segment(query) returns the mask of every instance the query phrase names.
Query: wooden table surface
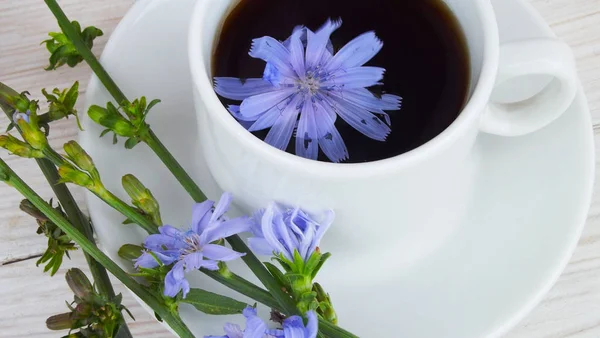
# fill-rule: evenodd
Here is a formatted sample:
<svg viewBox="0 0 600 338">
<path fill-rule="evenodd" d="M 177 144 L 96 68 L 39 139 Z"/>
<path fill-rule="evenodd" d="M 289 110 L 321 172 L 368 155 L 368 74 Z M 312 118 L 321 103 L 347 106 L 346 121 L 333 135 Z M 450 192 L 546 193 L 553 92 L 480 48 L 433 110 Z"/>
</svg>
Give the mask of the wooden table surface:
<svg viewBox="0 0 600 338">
<path fill-rule="evenodd" d="M 72 298 L 62 276 L 69 266 L 85 267 L 85 262 L 80 252 L 74 253 L 72 261 L 67 261 L 57 276 L 51 278 L 34 265 L 45 247 L 45 239 L 35 234 L 36 227 L 31 219 L 17 209 L 21 197 L 12 189 L 0 185 L 0 288 L 0 337 L 58 337 L 57 333 L 45 329 L 45 318 L 66 310 L 64 300 Z M 600 197 L 596 188 L 585 231 L 570 263 L 559 280 L 541 304 L 506 337 L 512 338 L 589 337 L 600 337 Z M 18 90 L 27 90 L 40 99 L 40 88 L 64 88 L 76 80 L 80 80 L 82 93 L 85 89 L 91 72 L 85 64 L 74 69 L 65 68 L 52 72 L 42 70 L 47 64 L 47 53 L 40 44 L 47 32 L 58 30 L 55 21 L 41 0 L 0 0 L 0 80 Z M 560 37 L 570 44 L 577 58 L 579 73 L 590 104 L 596 140 L 600 140 L 600 0 L 530 0 Z M 94 25 L 104 30 L 105 35 L 98 39 L 94 51 L 99 54 L 116 25 L 132 4 L 133 0 L 61 0 L 61 4 L 69 16 L 87 25 Z M 116 282 L 117 290 L 125 294 L 125 302 L 137 320 L 129 324 L 135 337 L 167 337 L 172 336 L 138 305 L 120 284 Z M 43 196 L 49 198 L 52 194 L 38 168 L 33 162 L 2 153 L 2 157 Z M 77 130 L 73 119 L 56 123 L 52 128 L 51 143 L 56 147 L 76 137 Z M 1 113 L 0 130 L 4 130 L 8 122 Z M 76 189 L 75 196 L 82 201 L 82 192 Z"/>
</svg>

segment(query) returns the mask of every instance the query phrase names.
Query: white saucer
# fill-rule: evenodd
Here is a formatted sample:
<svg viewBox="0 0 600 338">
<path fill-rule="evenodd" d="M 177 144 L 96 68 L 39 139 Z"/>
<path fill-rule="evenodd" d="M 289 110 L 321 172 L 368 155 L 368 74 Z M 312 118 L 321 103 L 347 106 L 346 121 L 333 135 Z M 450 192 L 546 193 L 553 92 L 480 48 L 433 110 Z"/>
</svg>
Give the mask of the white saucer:
<svg viewBox="0 0 600 338">
<path fill-rule="evenodd" d="M 377 276 L 363 276 L 358 265 L 353 281 L 348 281 L 336 273 L 336 266 L 350 263 L 334 253 L 319 279 L 332 295 L 342 326 L 363 337 L 450 338 L 498 337 L 508 331 L 533 308 L 556 280 L 567 262 L 581 234 L 591 197 L 594 163 L 592 131 L 586 100 L 581 90 L 576 100 L 564 116 L 540 132 L 520 138 L 505 138 L 481 135 L 473 152 L 472 163 L 476 169 L 475 188 L 467 219 L 452 240 L 432 255 L 409 268 L 396 266 L 393 260 L 373 261 L 393 277 L 378 281 Z M 131 99 L 143 95 L 164 100 L 150 114 L 149 121 L 156 132 L 211 198 L 215 198 L 220 193 L 206 169 L 196 140 L 197 135 L 186 49 L 187 27 L 193 0 L 143 0 L 136 3 L 113 34 L 101 58 L 103 63 Z M 101 128 L 83 118 L 85 131 L 80 136 L 81 143 L 93 156 L 107 186 L 125 199 L 120 186 L 120 176 L 132 172 L 141 179 L 159 199 L 164 220 L 173 225 L 184 226 L 189 223 L 192 201 L 154 155 L 143 144 L 130 151 L 123 150 L 123 141 L 117 146 L 111 145 L 111 137 L 98 138 Z M 526 4 L 519 0 L 498 0 L 494 3 L 498 17 L 502 41 L 554 35 L 542 19 Z M 119 247 L 125 243 L 140 243 L 144 233 L 134 226 L 121 224 L 124 218 L 92 196 L 88 196 L 89 209 L 103 247 L 114 258 Z M 235 317 L 208 317 L 184 307 L 182 315 L 198 337 L 208 334 L 221 334 L 223 321 L 240 320 Z M 95 78 L 91 80 L 87 94 L 87 104 L 103 104 L 110 98 Z M 233 294 L 198 273 L 192 276 L 192 284 L 226 294 Z M 238 264 L 232 268 L 248 277 L 248 271 Z"/>
</svg>

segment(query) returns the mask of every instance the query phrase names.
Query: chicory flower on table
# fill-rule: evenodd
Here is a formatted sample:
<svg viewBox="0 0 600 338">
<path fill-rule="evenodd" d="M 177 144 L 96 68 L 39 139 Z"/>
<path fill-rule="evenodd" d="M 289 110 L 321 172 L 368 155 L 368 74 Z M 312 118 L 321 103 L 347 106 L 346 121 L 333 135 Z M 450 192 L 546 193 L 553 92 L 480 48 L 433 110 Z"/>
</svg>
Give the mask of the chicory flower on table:
<svg viewBox="0 0 600 338">
<path fill-rule="evenodd" d="M 296 144 L 296 155 L 317 160 L 319 147 L 332 162 L 339 162 L 347 159 L 349 155 L 345 144 L 335 125 L 337 116 L 367 137 L 384 142 L 390 131 L 391 118 L 385 111 L 400 110 L 402 97 L 388 94 L 377 97 L 366 88 L 382 84 L 384 68 L 363 66 L 381 50 L 383 44 L 373 32 L 364 33 L 351 41 L 334 54 L 329 36 L 341 26 L 341 20 L 335 21 L 328 20 L 320 29 L 314 32 L 304 27 L 297 27 L 291 36 L 284 43 L 267 36 L 253 40 L 250 56 L 267 62 L 262 78 L 241 79 L 228 77 L 218 77 L 214 79 L 216 92 L 224 98 L 243 101 L 240 105 L 229 105 L 229 110 L 234 117 L 249 126 L 248 131 L 256 131 L 271 128 L 264 141 L 275 147 L 285 151 L 295 130 Z"/>
<path fill-rule="evenodd" d="M 182 289 L 184 299 L 191 287 L 185 277 L 185 273 L 202 268 L 215 271 L 219 269 L 218 261 L 226 262 L 236 259 L 244 255 L 226 247 L 213 243 L 217 240 L 248 231 L 251 223 L 248 217 L 229 219 L 225 216 L 232 199 L 230 194 L 224 193 L 216 206 L 212 200 L 196 204 L 193 209 L 191 228 L 186 231 L 178 229 L 169 225 L 165 225 L 159 228 L 160 234 L 154 234 L 147 237 L 144 243 L 146 251 L 135 261 L 135 266 L 150 269 L 159 266 L 159 262 L 165 265 L 174 264 L 166 276 L 164 286 L 164 296 L 175 297 Z"/>
</svg>

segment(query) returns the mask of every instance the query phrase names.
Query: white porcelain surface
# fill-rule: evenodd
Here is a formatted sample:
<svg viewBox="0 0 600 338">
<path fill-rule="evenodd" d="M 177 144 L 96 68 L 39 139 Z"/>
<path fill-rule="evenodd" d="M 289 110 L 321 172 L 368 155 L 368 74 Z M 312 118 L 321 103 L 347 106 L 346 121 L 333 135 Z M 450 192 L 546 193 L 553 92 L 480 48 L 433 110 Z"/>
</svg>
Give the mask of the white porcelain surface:
<svg viewBox="0 0 600 338">
<path fill-rule="evenodd" d="M 551 122 L 563 113 L 573 100 L 577 87 L 573 56 L 568 46 L 550 37 L 500 44 L 494 12 L 490 1 L 472 0 L 451 0 L 447 2 L 464 29 L 471 56 L 472 72 L 472 89 L 469 101 L 454 123 L 430 142 L 405 154 L 377 162 L 354 164 L 333 164 L 307 160 L 273 148 L 247 132 L 226 110 L 214 92 L 210 67 L 215 38 L 226 14 L 238 0 L 202 0 L 197 2 L 192 14 L 189 37 L 190 64 L 200 133 L 200 143 L 210 171 L 219 187 L 233 194 L 242 210 L 247 213 L 263 207 L 273 200 L 292 205 L 298 205 L 317 214 L 325 208 L 335 209 L 338 226 L 323 244 L 355 264 L 367 263 L 379 258 L 394 255 L 406 266 L 417 263 L 450 241 L 463 222 L 471 201 L 475 176 L 471 152 L 480 128 L 489 133 L 510 136 L 526 134 L 535 131 Z M 511 80 L 532 74 L 551 75 L 555 78 L 542 92 L 527 100 L 511 104 L 489 103 L 497 73 L 499 86 Z M 353 264 L 349 264 L 343 274 L 352 273 Z"/>
<path fill-rule="evenodd" d="M 403 241 L 387 232 L 380 234 L 391 248 L 390 253 L 378 252 L 366 257 L 357 257 L 357 253 L 369 254 L 368 247 L 344 248 L 349 231 L 335 224 L 322 247 L 334 254 L 319 279 L 331 293 L 343 326 L 363 337 L 388 336 L 418 338 L 467 338 L 496 337 L 509 329 L 535 305 L 556 279 L 569 257 L 581 232 L 591 195 L 593 164 L 593 144 L 587 104 L 580 90 L 576 100 L 565 114 L 539 132 L 516 138 L 509 138 L 480 134 L 462 172 L 471 181 L 462 221 L 453 225 L 451 240 L 444 241 L 432 254 L 415 264 L 393 253 Z M 220 192 L 207 170 L 199 144 L 186 49 L 187 28 L 194 0 L 148 0 L 137 2 L 115 32 L 105 50 L 102 61 L 131 98 L 143 95 L 164 100 L 148 117 L 154 129 L 211 198 L 216 198 Z M 160 201 L 164 218 L 169 224 L 185 226 L 189 223 L 192 201 L 143 144 L 130 151 L 112 145 L 109 138 L 99 140 L 100 129 L 85 118 L 81 143 L 94 157 L 107 186 L 125 199 L 120 187 L 120 176 L 133 172 L 150 188 Z M 552 36 L 550 30 L 529 7 L 518 0 L 498 0 L 494 3 L 502 41 Z M 121 244 L 142 242 L 143 233 L 134 226 L 120 224 L 124 218 L 92 196 L 88 196 L 89 209 L 103 247 L 113 258 Z M 183 317 L 198 336 L 221 333 L 223 321 L 240 319 L 209 317 L 184 308 Z M 87 102 L 102 104 L 110 98 L 95 78 L 88 87 Z M 198 273 L 192 275 L 192 284 L 232 294 Z M 360 273 L 366 264 L 381 275 Z M 248 271 L 238 263 L 234 268 L 250 278 Z M 438 233 L 427 233 L 433 243 Z M 408 243 L 418 247 L 428 243 Z M 549 80 L 538 79 L 540 86 Z"/>
</svg>

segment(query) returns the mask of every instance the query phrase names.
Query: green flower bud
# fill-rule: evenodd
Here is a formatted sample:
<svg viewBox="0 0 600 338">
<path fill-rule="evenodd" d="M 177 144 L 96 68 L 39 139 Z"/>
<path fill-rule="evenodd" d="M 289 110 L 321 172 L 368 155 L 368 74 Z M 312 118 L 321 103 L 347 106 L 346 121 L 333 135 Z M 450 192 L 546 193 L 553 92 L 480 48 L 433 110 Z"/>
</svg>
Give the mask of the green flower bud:
<svg viewBox="0 0 600 338">
<path fill-rule="evenodd" d="M 76 296 L 83 300 L 89 300 L 93 296 L 94 292 L 93 286 L 89 280 L 83 272 L 80 269 L 74 268 L 68 271 L 65 276 L 67 283 L 73 292 Z"/>
<path fill-rule="evenodd" d="M 142 254 L 143 250 L 144 249 L 140 246 L 131 244 L 126 244 L 122 246 L 121 247 L 118 252 L 119 257 L 120 257 L 126 260 L 132 261 L 137 259 Z"/>
<path fill-rule="evenodd" d="M 135 132 L 134 126 L 121 115 L 112 104 L 109 103 L 109 109 L 104 108 L 96 105 L 91 106 L 88 111 L 89 117 L 95 122 L 113 131 L 118 135 L 126 137 L 130 137 L 134 136 Z"/>
<path fill-rule="evenodd" d="M 48 329 L 53 330 L 64 330 L 71 329 L 73 324 L 74 324 L 71 313 L 65 313 L 57 315 L 56 315 L 49 317 L 46 321 L 46 325 Z"/>
<path fill-rule="evenodd" d="M 48 221 L 49 219 L 36 207 L 29 201 L 29 200 L 26 199 L 22 200 L 19 206 L 20 210 L 35 218 L 37 220 Z"/>
<path fill-rule="evenodd" d="M 13 154 L 20 157 L 29 158 L 42 158 L 44 157 L 43 153 L 39 150 L 34 149 L 33 147 L 26 143 L 16 138 L 9 134 L 10 135 L 0 135 L 0 147 L 4 148 Z"/>
<path fill-rule="evenodd" d="M 96 171 L 96 168 L 94 164 L 92 159 L 79 144 L 75 141 L 70 141 L 64 145 L 64 149 L 68 156 L 70 160 L 83 170 L 91 173 Z"/>
<path fill-rule="evenodd" d="M 316 294 L 316 299 L 319 305 L 318 306 L 317 311 L 323 318 L 332 323 L 337 325 L 337 315 L 333 307 L 329 294 L 327 294 L 319 283 L 315 283 L 313 286 L 313 290 Z"/>
<path fill-rule="evenodd" d="M 58 168 L 58 172 L 62 182 L 68 183 L 72 183 L 90 189 L 94 188 L 94 182 L 88 174 L 83 172 L 69 164 L 63 164 Z"/>
<path fill-rule="evenodd" d="M 122 177 L 122 184 L 127 193 L 130 197 L 134 205 L 139 208 L 147 214 L 151 216 L 156 224 L 162 224 L 160 216 L 159 204 L 152 194 L 135 176 L 129 174 Z"/>
<path fill-rule="evenodd" d="M 48 146 L 48 142 L 45 133 L 40 130 L 35 123 L 29 123 L 23 119 L 18 119 L 17 123 L 21 130 L 24 138 L 27 143 L 32 147 L 37 150 L 43 150 Z M 31 118 L 34 119 L 36 115 L 32 114 Z"/>
</svg>

